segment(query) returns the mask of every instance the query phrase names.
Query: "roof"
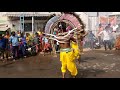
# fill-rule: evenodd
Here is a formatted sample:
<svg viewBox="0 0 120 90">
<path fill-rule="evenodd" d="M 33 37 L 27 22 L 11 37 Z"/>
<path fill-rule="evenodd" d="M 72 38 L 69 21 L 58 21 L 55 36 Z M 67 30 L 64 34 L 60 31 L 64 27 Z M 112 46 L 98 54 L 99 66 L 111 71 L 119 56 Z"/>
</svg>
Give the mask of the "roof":
<svg viewBox="0 0 120 90">
<path fill-rule="evenodd" d="M 120 12 L 114 12 L 111 14 L 109 14 L 109 16 L 112 15 L 110 16 L 115 15 L 120 15 Z"/>
<path fill-rule="evenodd" d="M 88 16 L 88 14 L 84 12 L 74 12 L 79 15 L 83 15 Z"/>
<path fill-rule="evenodd" d="M 6 12 L 4 15 L 4 16 L 8 16 L 19 17 L 22 15 L 24 15 L 26 17 L 39 16 L 50 16 L 52 14 L 49 12 Z"/>
<path fill-rule="evenodd" d="M 62 13 L 60 12 L 7 12 L 2 15 L 4 16 L 8 16 L 15 17 L 19 17 L 24 14 L 24 16 L 28 17 L 37 16 L 50 16 L 52 14 L 60 15 Z M 86 13 L 82 12 L 75 12 L 79 15 L 83 14 L 88 16 Z"/>
</svg>

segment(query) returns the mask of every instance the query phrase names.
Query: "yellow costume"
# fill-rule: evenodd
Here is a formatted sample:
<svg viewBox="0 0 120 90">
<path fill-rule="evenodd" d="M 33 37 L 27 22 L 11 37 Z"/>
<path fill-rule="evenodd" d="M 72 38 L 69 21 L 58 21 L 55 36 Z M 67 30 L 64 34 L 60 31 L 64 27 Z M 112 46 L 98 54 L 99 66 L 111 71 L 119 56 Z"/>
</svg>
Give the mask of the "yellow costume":
<svg viewBox="0 0 120 90">
<path fill-rule="evenodd" d="M 30 36 L 29 36 L 27 37 L 26 38 L 27 43 L 30 39 Z"/>
<path fill-rule="evenodd" d="M 40 31 L 36 32 L 40 35 L 42 34 Z"/>
<path fill-rule="evenodd" d="M 76 59 L 79 59 L 80 57 L 80 50 L 77 44 L 78 43 L 76 43 L 72 41 L 71 44 L 71 46 L 74 51 Z"/>
<path fill-rule="evenodd" d="M 65 49 L 60 49 L 60 60 L 62 64 L 61 70 L 64 74 L 68 68 L 69 72 L 70 71 L 72 76 L 76 76 L 78 72 L 75 64 L 75 54 L 73 49 L 67 48 Z"/>
<path fill-rule="evenodd" d="M 30 36 L 26 36 L 26 41 L 28 45 L 32 45 L 31 44 L 32 37 L 29 35 Z"/>
</svg>

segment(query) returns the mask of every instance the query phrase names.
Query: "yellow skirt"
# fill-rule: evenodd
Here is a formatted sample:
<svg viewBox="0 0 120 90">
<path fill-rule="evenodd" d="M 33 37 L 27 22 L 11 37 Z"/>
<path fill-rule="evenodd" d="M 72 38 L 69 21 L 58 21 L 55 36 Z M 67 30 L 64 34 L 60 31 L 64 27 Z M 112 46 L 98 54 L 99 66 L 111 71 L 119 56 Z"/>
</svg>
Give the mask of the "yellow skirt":
<svg viewBox="0 0 120 90">
<path fill-rule="evenodd" d="M 76 76 L 78 72 L 76 67 L 75 60 L 75 54 L 73 50 L 69 52 L 60 52 L 60 60 L 62 65 L 61 70 L 64 74 L 68 68 L 69 72 L 70 71 L 72 76 Z"/>
</svg>

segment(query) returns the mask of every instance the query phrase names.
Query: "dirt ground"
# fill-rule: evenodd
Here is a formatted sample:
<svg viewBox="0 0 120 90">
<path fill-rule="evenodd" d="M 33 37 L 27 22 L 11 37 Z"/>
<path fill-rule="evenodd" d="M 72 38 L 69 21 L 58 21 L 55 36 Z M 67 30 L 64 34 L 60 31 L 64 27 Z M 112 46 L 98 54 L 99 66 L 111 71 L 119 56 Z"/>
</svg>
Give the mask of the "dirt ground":
<svg viewBox="0 0 120 90">
<path fill-rule="evenodd" d="M 0 61 L 0 78 L 61 78 L 61 69 L 60 71 L 61 64 L 59 60 L 59 53 L 57 57 L 53 57 L 53 55 L 48 55 L 44 56 L 40 54 L 39 55 L 25 58 L 26 59 L 20 59 L 15 62 L 11 61 L 5 62 Z M 78 74 L 76 78 L 120 78 L 120 51 L 110 50 L 112 51 L 96 50 L 91 51 L 89 50 L 84 50 L 84 54 L 82 54 L 81 58 L 81 62 L 79 65 L 77 61 L 76 63 L 78 70 Z M 66 78 L 71 78 L 69 71 L 66 76 Z"/>
</svg>

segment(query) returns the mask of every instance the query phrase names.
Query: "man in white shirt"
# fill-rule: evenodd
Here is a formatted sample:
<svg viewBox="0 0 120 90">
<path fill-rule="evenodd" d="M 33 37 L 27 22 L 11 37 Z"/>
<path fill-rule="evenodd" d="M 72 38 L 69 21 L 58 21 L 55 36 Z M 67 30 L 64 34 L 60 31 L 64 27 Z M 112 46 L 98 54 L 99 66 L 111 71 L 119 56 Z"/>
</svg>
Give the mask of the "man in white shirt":
<svg viewBox="0 0 120 90">
<path fill-rule="evenodd" d="M 98 35 L 99 37 L 102 33 L 103 34 L 103 38 L 104 46 L 105 50 L 107 50 L 107 46 L 108 44 L 108 48 L 111 50 L 112 49 L 111 44 L 111 35 L 112 31 L 109 30 L 107 25 L 105 28 L 105 30 L 101 31 Z"/>
</svg>

